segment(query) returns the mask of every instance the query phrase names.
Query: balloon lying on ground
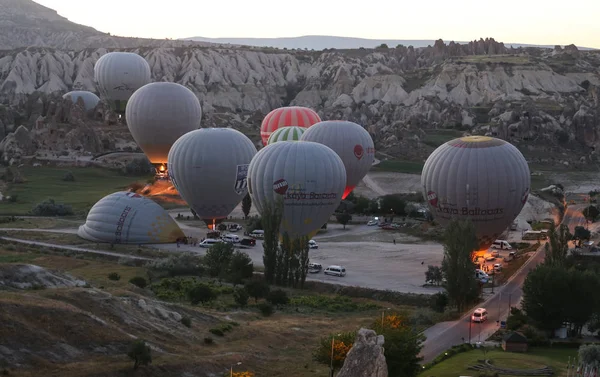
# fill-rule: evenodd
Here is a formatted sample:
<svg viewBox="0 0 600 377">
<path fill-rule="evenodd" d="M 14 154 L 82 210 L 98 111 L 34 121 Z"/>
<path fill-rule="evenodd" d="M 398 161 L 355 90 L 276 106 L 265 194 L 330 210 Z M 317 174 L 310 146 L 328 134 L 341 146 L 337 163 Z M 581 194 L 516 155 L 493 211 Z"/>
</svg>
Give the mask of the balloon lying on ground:
<svg viewBox="0 0 600 377">
<path fill-rule="evenodd" d="M 129 100 L 126 111 L 127 124 L 134 139 L 147 156 L 152 164 L 167 164 L 169 151 L 176 140 L 183 135 L 200 127 L 202 112 L 200 102 L 194 93 L 186 87 L 179 84 L 168 82 L 158 82 L 145 85 L 134 93 Z"/>
<path fill-rule="evenodd" d="M 151 82 L 151 75 L 150 66 L 144 58 L 135 53 L 123 52 L 112 52 L 106 54 L 99 58 L 94 67 L 95 82 L 97 82 L 100 93 L 109 103 L 112 109 L 119 114 L 124 114 L 126 109 L 127 102 L 136 90 Z"/>
<path fill-rule="evenodd" d="M 161 206 L 150 199 L 135 193 L 122 191 L 111 194 L 98 201 L 89 211 L 85 224 L 80 226 L 77 233 L 79 237 L 95 242 L 131 244 L 166 243 L 174 243 L 179 238 L 186 236 L 172 218 Z"/>
<path fill-rule="evenodd" d="M 317 123 L 306 130 L 302 136 L 300 141 L 308 141 L 320 143 L 332 149 L 341 159 L 345 166 L 347 178 L 345 190 L 342 199 L 345 199 L 356 186 L 365 176 L 373 164 L 374 158 L 374 143 L 370 135 L 362 126 L 350 121 L 332 120 L 334 121 L 324 121 Z"/>
<path fill-rule="evenodd" d="M 207 128 L 192 131 L 185 134 L 174 143 L 168 155 L 168 167 L 169 177 L 181 196 L 196 213 L 202 219 L 212 228 L 228 216 L 242 200 L 247 192 L 247 178 L 248 166 L 257 151 L 251 140 L 237 130 L 226 128 Z"/>
<path fill-rule="evenodd" d="M 288 107 L 282 107 L 274 110 L 267 114 L 261 124 L 261 136 L 263 145 L 267 145 L 270 134 L 280 128 L 292 126 L 307 128 L 321 121 L 321 119 L 315 111 L 309 108 L 297 106 L 292 106 Z"/>
<path fill-rule="evenodd" d="M 280 128 L 271 133 L 268 139 L 267 145 L 282 141 L 299 141 L 306 128 L 295 126 L 289 126 L 287 127 Z"/>
<path fill-rule="evenodd" d="M 452 140 L 439 147 L 429 156 L 422 171 L 421 182 L 428 207 L 435 219 L 442 225 L 446 225 L 453 220 L 470 220 L 474 224 L 480 250 L 486 250 L 499 237 L 519 214 L 527 200 L 530 190 L 530 173 L 528 165 L 524 157 L 516 147 L 506 141 L 486 136 L 470 136 Z"/>
<path fill-rule="evenodd" d="M 75 103 L 81 98 L 83 102 L 85 111 L 89 111 L 95 108 L 100 101 L 100 98 L 93 93 L 88 91 L 72 91 L 63 95 L 62 99 L 69 99 L 73 103 Z"/>
<path fill-rule="evenodd" d="M 337 154 L 329 148 L 321 144 L 310 142 L 294 142 L 286 141 L 271 144 L 260 150 L 252 160 L 248 170 L 248 185 L 253 204 L 259 213 L 264 216 L 267 212 L 275 209 L 280 202 L 283 207 L 283 215 L 280 230 L 280 234 L 287 233 L 292 238 L 297 238 L 305 236 L 312 237 L 328 220 L 340 203 L 346 180 L 346 175 L 343 163 Z"/>
</svg>

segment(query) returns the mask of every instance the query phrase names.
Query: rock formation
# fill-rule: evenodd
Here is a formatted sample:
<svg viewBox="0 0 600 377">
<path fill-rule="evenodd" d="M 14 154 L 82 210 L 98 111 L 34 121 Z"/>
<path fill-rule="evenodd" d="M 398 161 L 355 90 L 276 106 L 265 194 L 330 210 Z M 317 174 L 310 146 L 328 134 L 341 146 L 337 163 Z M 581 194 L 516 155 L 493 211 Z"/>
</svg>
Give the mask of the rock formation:
<svg viewBox="0 0 600 377">
<path fill-rule="evenodd" d="M 337 377 L 388 377 L 388 371 L 383 347 L 384 343 L 384 339 L 383 335 L 378 335 L 372 330 L 361 328 L 358 332 L 353 346 L 348 353 L 341 369 Z"/>
</svg>

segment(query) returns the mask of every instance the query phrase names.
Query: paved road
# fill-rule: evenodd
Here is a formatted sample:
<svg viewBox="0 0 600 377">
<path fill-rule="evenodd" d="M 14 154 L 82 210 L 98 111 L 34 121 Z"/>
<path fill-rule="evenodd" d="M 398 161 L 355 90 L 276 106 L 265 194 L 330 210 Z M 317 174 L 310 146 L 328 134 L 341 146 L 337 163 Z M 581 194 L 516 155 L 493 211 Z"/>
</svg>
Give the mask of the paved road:
<svg viewBox="0 0 600 377">
<path fill-rule="evenodd" d="M 573 235 L 575 227 L 579 226 L 586 227 L 587 222 L 585 218 L 582 213 L 582 210 L 587 206 L 584 204 L 576 204 L 574 205 L 569 205 L 566 210 L 563 219 L 562 223 L 568 225 L 570 231 Z"/>
<path fill-rule="evenodd" d="M 494 295 L 485 302 L 479 305 L 488 309 L 489 314 L 489 318 L 488 322 L 482 324 L 470 323 L 469 318 L 471 313 L 470 312 L 458 321 L 437 324 L 427 329 L 424 334 L 427 338 L 421 353 L 424 363 L 429 362 L 437 356 L 449 348 L 460 343 L 469 341 L 469 327 L 471 330 L 471 342 L 485 341 L 490 336 L 500 327 L 496 320 L 506 320 L 509 312 L 509 306 L 517 306 L 522 297 L 522 292 L 521 287 L 529 271 L 543 261 L 545 255 L 543 243 L 536 252 L 523 266 L 519 271 L 515 273 L 509 282 L 503 286 L 495 289 L 498 294 Z"/>
</svg>

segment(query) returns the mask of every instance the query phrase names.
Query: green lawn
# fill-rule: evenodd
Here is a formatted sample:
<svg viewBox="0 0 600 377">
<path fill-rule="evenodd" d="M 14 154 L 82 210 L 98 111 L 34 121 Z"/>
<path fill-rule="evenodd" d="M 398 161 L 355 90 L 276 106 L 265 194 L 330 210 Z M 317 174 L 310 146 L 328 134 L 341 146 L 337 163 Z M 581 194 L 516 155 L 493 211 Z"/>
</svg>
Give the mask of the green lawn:
<svg viewBox="0 0 600 377">
<path fill-rule="evenodd" d="M 424 163 L 420 162 L 397 160 L 384 160 L 370 170 L 375 171 L 384 171 L 401 173 L 416 174 L 421 174 Z"/>
<path fill-rule="evenodd" d="M 129 185 L 137 181 L 143 183 L 150 177 L 128 177 L 111 170 L 98 168 L 72 168 L 64 169 L 60 168 L 27 167 L 20 169 L 27 181 L 21 184 L 9 184 L 8 191 L 2 194 L 11 196 L 16 195 L 18 200 L 14 203 L 5 201 L 0 203 L 0 215 L 26 215 L 37 204 L 49 198 L 53 199 L 57 202 L 72 205 L 74 212 L 86 211 L 101 198 L 111 193 L 125 189 Z M 72 171 L 76 181 L 71 182 L 63 181 L 63 177 L 67 171 Z"/>
<path fill-rule="evenodd" d="M 535 348 L 526 353 L 514 353 L 502 351 L 501 349 L 491 351 L 487 353 L 486 358 L 491 360 L 495 366 L 500 367 L 519 369 L 532 369 L 541 368 L 545 366 L 550 366 L 553 370 L 556 377 L 566 374 L 566 367 L 569 357 L 574 358 L 577 354 L 577 349 L 545 348 Z M 473 350 L 468 352 L 455 355 L 425 371 L 420 374 L 421 377 L 446 377 L 469 376 L 478 376 L 481 372 L 467 369 L 468 366 L 475 365 L 484 357 L 483 353 L 479 350 Z"/>
</svg>

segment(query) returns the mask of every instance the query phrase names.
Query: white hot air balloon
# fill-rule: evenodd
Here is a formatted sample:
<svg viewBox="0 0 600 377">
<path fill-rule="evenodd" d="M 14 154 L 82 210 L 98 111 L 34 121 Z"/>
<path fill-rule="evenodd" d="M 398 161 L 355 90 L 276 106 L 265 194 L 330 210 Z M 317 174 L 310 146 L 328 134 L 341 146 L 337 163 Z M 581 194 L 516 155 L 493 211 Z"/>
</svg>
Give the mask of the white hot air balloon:
<svg viewBox="0 0 600 377">
<path fill-rule="evenodd" d="M 322 227 L 340 204 L 346 181 L 346 173 L 342 160 L 333 150 L 321 144 L 312 142 L 303 142 L 283 141 L 268 145 L 258 152 L 250 164 L 248 172 L 248 184 L 250 195 L 257 211 L 263 215 L 266 208 L 275 208 L 282 200 L 283 208 L 283 216 L 280 230 L 281 234 L 288 233 L 290 238 L 311 237 Z"/>
<path fill-rule="evenodd" d="M 347 121 L 335 120 L 333 121 L 323 121 L 315 124 L 306 130 L 302 136 L 300 141 L 307 141 L 316 142 L 327 146 L 337 153 L 343 162 L 346 170 L 347 178 L 345 190 L 342 199 L 345 199 L 356 186 L 365 176 L 373 164 L 374 158 L 374 143 L 369 133 L 361 126 L 353 122 Z"/>
<path fill-rule="evenodd" d="M 151 73 L 149 65 L 145 59 L 138 54 L 125 52 L 112 52 L 106 54 L 99 58 L 94 67 L 94 73 L 98 88 L 101 94 L 109 103 L 112 109 L 117 113 L 121 115 L 125 113 L 127 102 L 136 90 L 151 82 Z"/>
<path fill-rule="evenodd" d="M 150 161 L 157 169 L 157 173 L 164 173 L 168 159 L 169 151 L 176 140 L 183 135 L 200 127 L 202 112 L 200 102 L 194 93 L 186 87 L 179 84 L 168 82 L 158 82 L 145 85 L 134 93 L 129 100 L 126 111 L 127 124 L 134 139 L 147 156 Z"/>
<path fill-rule="evenodd" d="M 77 233 L 79 237 L 95 242 L 134 244 L 161 243 L 173 243 L 186 236 L 170 215 L 159 205 L 152 200 L 135 193 L 122 191 L 111 194 L 98 201 L 89 211 L 85 224 L 80 226 Z"/>
<path fill-rule="evenodd" d="M 85 110 L 89 111 L 95 108 L 100 101 L 100 98 L 93 93 L 88 91 L 72 91 L 63 95 L 62 99 L 69 99 L 73 103 L 75 103 L 81 98 L 83 102 Z"/>
<path fill-rule="evenodd" d="M 179 138 L 173 145 L 168 156 L 168 169 L 171 180 L 181 196 L 196 213 L 211 229 L 228 216 L 242 200 L 247 192 L 247 179 L 248 165 L 256 153 L 256 149 L 252 141 L 239 131 L 228 128 L 206 128 L 192 131 Z"/>
</svg>

